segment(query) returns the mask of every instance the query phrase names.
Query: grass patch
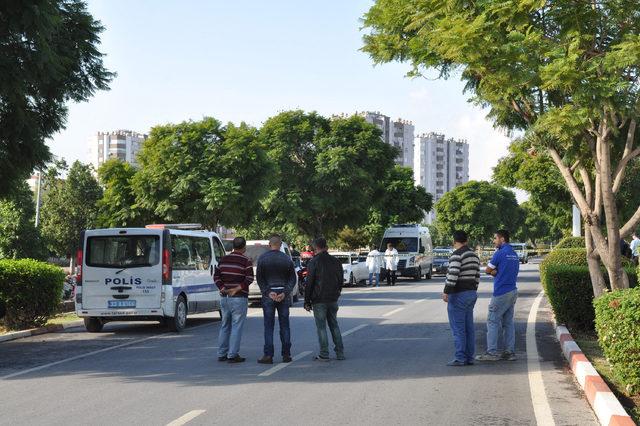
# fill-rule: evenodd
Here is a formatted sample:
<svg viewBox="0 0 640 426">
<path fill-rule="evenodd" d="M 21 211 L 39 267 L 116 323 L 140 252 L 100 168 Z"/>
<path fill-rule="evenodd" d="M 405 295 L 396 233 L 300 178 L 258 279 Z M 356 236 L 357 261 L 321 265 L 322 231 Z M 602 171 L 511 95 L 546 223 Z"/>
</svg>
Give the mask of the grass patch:
<svg viewBox="0 0 640 426">
<path fill-rule="evenodd" d="M 640 394 L 630 394 L 626 392 L 625 387 L 615 375 L 598 342 L 597 335 L 589 333 L 575 333 L 571 331 L 577 344 L 579 345 L 583 352 L 617 397 L 636 424 L 640 424 Z"/>
<path fill-rule="evenodd" d="M 75 312 L 68 312 L 66 313 L 58 314 L 54 316 L 48 320 L 47 325 L 63 324 L 66 323 L 80 320 L 81 318 L 77 316 Z"/>
</svg>

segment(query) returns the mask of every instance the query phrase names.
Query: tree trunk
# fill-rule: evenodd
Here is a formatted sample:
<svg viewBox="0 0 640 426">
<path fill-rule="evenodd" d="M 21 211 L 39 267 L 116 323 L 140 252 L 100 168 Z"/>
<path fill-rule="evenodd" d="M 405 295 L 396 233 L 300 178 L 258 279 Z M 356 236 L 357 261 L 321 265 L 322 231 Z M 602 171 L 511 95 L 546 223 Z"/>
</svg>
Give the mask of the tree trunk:
<svg viewBox="0 0 640 426">
<path fill-rule="evenodd" d="M 594 298 L 597 298 L 605 292 L 607 288 L 606 287 L 603 274 L 600 265 L 600 259 L 598 253 L 595 249 L 593 242 L 593 238 L 588 224 L 585 223 L 585 239 L 587 254 L 587 260 L 594 296 Z"/>
</svg>

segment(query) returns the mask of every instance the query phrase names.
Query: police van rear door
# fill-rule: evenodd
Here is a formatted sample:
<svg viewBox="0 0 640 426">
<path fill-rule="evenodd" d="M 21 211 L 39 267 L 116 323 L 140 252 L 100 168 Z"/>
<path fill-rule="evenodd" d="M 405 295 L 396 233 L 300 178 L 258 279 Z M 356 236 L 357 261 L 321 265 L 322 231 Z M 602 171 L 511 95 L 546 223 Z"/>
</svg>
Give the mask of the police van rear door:
<svg viewBox="0 0 640 426">
<path fill-rule="evenodd" d="M 161 302 L 162 278 L 162 231 L 153 229 L 128 228 L 86 231 L 82 292 L 82 309 L 104 309 L 112 312 L 139 309 L 159 309 Z"/>
</svg>

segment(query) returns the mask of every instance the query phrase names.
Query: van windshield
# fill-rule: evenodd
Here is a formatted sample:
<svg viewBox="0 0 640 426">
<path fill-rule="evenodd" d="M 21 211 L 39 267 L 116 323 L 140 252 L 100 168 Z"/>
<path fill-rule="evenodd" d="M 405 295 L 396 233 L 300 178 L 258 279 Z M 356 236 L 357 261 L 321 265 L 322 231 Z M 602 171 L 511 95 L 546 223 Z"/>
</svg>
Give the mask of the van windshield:
<svg viewBox="0 0 640 426">
<path fill-rule="evenodd" d="M 266 252 L 270 250 L 270 247 L 266 245 L 247 245 L 245 254 L 252 262 L 255 267 L 257 265 L 257 261 L 260 256 Z"/>
<path fill-rule="evenodd" d="M 159 237 L 155 235 L 120 235 L 116 236 L 101 236 L 89 237 L 87 241 L 86 258 L 86 265 L 94 267 L 117 268 L 129 268 L 153 266 L 159 264 L 160 256 Z"/>
<path fill-rule="evenodd" d="M 391 243 L 396 250 L 400 253 L 414 252 L 418 252 L 418 239 L 414 237 L 387 237 L 382 240 L 380 251 L 384 252 L 387 248 L 387 244 Z"/>
</svg>

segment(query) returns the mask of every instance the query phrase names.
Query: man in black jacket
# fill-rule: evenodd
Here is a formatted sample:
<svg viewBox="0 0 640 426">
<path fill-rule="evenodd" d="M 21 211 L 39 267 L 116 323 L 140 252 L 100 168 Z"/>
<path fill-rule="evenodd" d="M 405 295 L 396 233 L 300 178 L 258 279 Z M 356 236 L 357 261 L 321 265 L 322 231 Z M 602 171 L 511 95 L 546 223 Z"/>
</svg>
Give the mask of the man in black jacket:
<svg viewBox="0 0 640 426">
<path fill-rule="evenodd" d="M 329 361 L 328 338 L 326 328 L 328 324 L 334 342 L 336 355 L 338 360 L 345 360 L 342 338 L 337 319 L 338 302 L 341 292 L 343 280 L 343 271 L 341 262 L 327 252 L 328 248 L 326 240 L 318 237 L 314 242 L 316 256 L 308 264 L 308 280 L 305 292 L 305 302 L 304 306 L 307 311 L 313 310 L 320 346 L 320 354 L 314 358 L 320 361 Z"/>
</svg>

